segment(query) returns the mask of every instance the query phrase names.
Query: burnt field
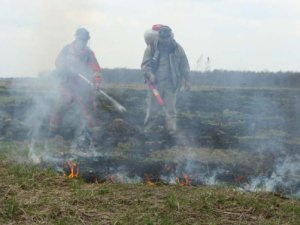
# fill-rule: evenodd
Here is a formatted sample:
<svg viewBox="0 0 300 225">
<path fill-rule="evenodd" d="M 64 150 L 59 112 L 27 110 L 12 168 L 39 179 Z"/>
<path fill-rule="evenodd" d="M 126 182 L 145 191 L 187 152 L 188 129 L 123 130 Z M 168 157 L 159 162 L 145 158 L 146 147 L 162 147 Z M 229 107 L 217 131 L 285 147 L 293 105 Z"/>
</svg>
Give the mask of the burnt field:
<svg viewBox="0 0 300 225">
<path fill-rule="evenodd" d="M 211 79 L 207 77 L 205 85 L 194 85 L 192 92 L 181 92 L 178 96 L 178 137 L 172 141 L 162 126 L 147 135 L 143 131 L 146 89 L 144 85 L 140 82 L 118 84 L 107 79 L 103 89 L 127 108 L 127 112 L 123 114 L 115 113 L 107 102 L 101 101 L 98 114 L 101 120 L 101 128 L 94 130 L 85 130 L 82 125 L 81 116 L 75 104 L 66 111 L 66 115 L 56 134 L 52 137 L 48 137 L 48 123 L 57 97 L 55 85 L 50 78 L 6 80 L 0 86 L 0 223 L 25 224 L 180 224 L 298 224 L 299 218 L 300 171 L 299 164 L 300 127 L 299 120 L 300 93 L 295 82 L 291 87 L 288 82 L 273 82 L 268 86 L 265 79 L 255 78 L 229 85 L 227 79 L 212 86 Z M 258 87 L 254 87 L 253 83 L 259 83 Z"/>
<path fill-rule="evenodd" d="M 147 180 L 158 183 L 179 183 L 183 185 L 232 184 L 251 191 L 258 190 L 277 191 L 293 195 L 299 195 L 300 186 L 299 167 L 300 124 L 299 126 L 300 94 L 299 89 L 276 86 L 263 87 L 239 86 L 235 87 L 213 86 L 194 86 L 191 92 L 179 92 L 178 97 L 178 136 L 173 142 L 161 126 L 150 134 L 144 134 L 142 127 L 144 117 L 146 88 L 141 84 L 131 84 L 123 85 L 107 82 L 103 89 L 127 108 L 127 112 L 121 115 L 111 110 L 110 106 L 102 101 L 99 113 L 101 121 L 101 129 L 88 132 L 88 139 L 85 132 L 77 133 L 80 116 L 74 105 L 69 109 L 56 135 L 52 138 L 47 137 L 49 117 L 56 97 L 56 92 L 40 78 L 30 82 L 13 82 L 14 85 L 3 85 L 0 91 L 0 118 L 1 122 L 0 133 L 2 146 L 19 143 L 18 150 L 33 162 L 45 167 L 50 166 L 61 172 L 70 173 L 70 166 L 66 161 L 74 161 L 81 177 L 90 182 L 112 179 L 118 182 L 135 183 Z M 89 145 L 92 138 L 93 146 Z"/>
</svg>

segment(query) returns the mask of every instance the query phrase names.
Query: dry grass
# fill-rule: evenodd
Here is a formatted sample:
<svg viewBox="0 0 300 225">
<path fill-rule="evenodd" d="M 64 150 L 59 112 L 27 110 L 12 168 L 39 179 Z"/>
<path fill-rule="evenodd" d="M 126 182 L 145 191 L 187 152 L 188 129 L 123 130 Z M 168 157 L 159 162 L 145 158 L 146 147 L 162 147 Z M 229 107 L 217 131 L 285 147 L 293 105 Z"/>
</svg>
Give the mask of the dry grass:
<svg viewBox="0 0 300 225">
<path fill-rule="evenodd" d="M 0 224 L 297 224 L 300 220 L 300 201 L 295 199 L 288 199 L 272 193 L 244 193 L 225 187 L 182 187 L 178 185 L 160 185 L 150 186 L 142 184 L 137 185 L 104 183 L 97 183 L 89 184 L 80 179 L 71 179 L 50 170 L 42 170 L 36 167 L 16 164 L 3 160 L 0 164 Z"/>
<path fill-rule="evenodd" d="M 81 179 L 70 179 L 51 170 L 43 170 L 39 168 L 26 165 L 20 165 L 4 160 L 14 152 L 14 158 L 18 158 L 21 150 L 22 154 L 26 154 L 27 150 L 24 143 L 7 143 L 1 142 L 0 155 L 0 224 L 150 224 L 256 224 L 299 224 L 300 218 L 300 201 L 295 199 L 288 199 L 273 193 L 245 193 L 226 187 L 198 187 L 174 185 L 165 185 L 123 184 L 101 183 L 88 184 Z M 216 149 L 213 154 L 221 155 L 224 162 L 232 158 L 246 160 L 243 153 L 237 154 L 228 150 L 226 154 Z M 200 152 L 198 158 L 205 160 L 211 158 L 208 154 L 210 150 Z M 173 151 L 167 151 L 163 154 L 172 158 Z M 144 86 L 130 86 L 127 88 L 143 89 Z M 13 147 L 19 151 L 12 151 Z M 1 154 L 5 156 L 1 161 Z M 5 103 L 13 101 L 9 99 Z M 252 159 L 249 163 L 256 161 Z M 215 156 L 214 161 L 219 157 Z M 115 86 L 107 88 L 116 88 Z"/>
</svg>

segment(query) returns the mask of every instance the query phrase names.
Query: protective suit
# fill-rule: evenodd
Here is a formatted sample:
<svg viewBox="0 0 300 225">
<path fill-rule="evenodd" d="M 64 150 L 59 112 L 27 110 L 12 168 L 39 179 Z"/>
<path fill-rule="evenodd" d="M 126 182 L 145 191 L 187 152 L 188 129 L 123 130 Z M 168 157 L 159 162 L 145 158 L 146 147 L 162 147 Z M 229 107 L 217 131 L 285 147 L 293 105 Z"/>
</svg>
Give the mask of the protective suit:
<svg viewBox="0 0 300 225">
<path fill-rule="evenodd" d="M 152 129 L 156 122 L 160 113 L 162 113 L 166 123 L 166 128 L 170 133 L 174 133 L 176 130 L 176 96 L 178 91 L 183 86 L 189 86 L 189 74 L 190 70 L 188 60 L 182 47 L 174 40 L 174 36 L 172 30 L 167 26 L 161 25 L 157 31 L 157 38 L 152 38 L 154 41 L 148 44 L 143 57 L 141 68 L 145 78 L 150 80 L 159 92 L 165 103 L 163 108 L 158 105 L 151 91 L 148 91 L 146 103 L 147 103 L 146 117 L 144 123 L 146 132 Z M 145 41 L 147 42 L 146 36 Z"/>
<path fill-rule="evenodd" d="M 94 116 L 95 106 L 94 108 L 95 97 L 94 90 L 76 74 L 78 73 L 82 74 L 89 80 L 93 81 L 95 89 L 99 86 L 101 81 L 101 69 L 93 51 L 86 45 L 90 37 L 88 32 L 85 28 L 81 28 L 76 31 L 75 36 L 76 38 L 72 43 L 65 46 L 58 55 L 55 62 L 56 68 L 56 75 L 60 78 L 59 97 L 56 103 L 55 102 L 54 112 L 50 120 L 50 129 L 54 130 L 61 124 L 64 114 L 71 105 L 72 103 L 76 103 L 86 123 L 87 127 L 91 127 L 96 126 L 95 115 Z"/>
</svg>

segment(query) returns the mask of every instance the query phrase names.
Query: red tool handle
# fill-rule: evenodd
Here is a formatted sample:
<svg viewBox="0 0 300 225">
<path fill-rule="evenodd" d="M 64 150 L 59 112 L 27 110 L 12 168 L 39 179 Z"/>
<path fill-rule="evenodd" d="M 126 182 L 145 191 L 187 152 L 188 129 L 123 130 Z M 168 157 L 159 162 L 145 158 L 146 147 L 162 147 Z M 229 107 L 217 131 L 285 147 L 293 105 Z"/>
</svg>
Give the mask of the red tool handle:
<svg viewBox="0 0 300 225">
<path fill-rule="evenodd" d="M 151 81 L 147 80 L 147 81 L 149 88 L 152 92 L 157 102 L 160 106 L 163 106 L 165 103 L 161 96 L 160 95 L 158 91 L 154 86 Z"/>
</svg>

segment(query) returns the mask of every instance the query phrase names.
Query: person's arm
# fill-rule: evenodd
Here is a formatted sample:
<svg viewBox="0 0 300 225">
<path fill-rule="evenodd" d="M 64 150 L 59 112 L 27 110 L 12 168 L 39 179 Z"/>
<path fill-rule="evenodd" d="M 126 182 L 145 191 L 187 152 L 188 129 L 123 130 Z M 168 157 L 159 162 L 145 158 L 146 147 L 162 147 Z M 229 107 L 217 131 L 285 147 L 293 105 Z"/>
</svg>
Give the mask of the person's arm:
<svg viewBox="0 0 300 225">
<path fill-rule="evenodd" d="M 67 56 L 69 48 L 69 46 L 65 46 L 59 53 L 57 57 L 56 56 L 55 65 L 58 70 L 67 70 L 68 68 Z"/>
<path fill-rule="evenodd" d="M 179 66 L 181 74 L 183 78 L 184 84 L 184 88 L 188 90 L 189 90 L 191 85 L 190 80 L 190 68 L 188 60 L 184 50 L 181 46 L 179 46 L 180 54 L 181 54 L 180 61 L 180 66 Z"/>
<path fill-rule="evenodd" d="M 146 79 L 150 80 L 152 83 L 155 79 L 155 77 L 152 71 L 152 66 L 151 64 L 152 60 L 151 47 L 149 44 L 145 50 L 141 66 L 142 73 Z"/>
<path fill-rule="evenodd" d="M 101 67 L 100 67 L 95 55 L 93 51 L 91 51 L 90 56 L 89 62 L 89 66 L 92 72 L 93 72 L 93 76 L 92 81 L 94 85 L 95 88 L 99 88 L 102 80 L 101 69 Z"/>
</svg>

